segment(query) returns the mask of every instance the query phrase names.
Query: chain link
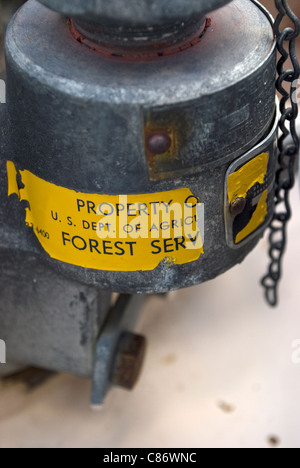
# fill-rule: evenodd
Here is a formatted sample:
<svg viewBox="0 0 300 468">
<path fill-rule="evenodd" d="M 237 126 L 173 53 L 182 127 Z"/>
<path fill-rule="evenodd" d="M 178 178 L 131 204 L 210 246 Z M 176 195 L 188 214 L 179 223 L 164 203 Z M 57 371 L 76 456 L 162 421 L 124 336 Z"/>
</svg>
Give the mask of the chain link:
<svg viewBox="0 0 300 468">
<path fill-rule="evenodd" d="M 280 55 L 277 66 L 278 77 L 276 87 L 281 96 L 280 105 L 281 116 L 279 122 L 279 128 L 281 132 L 278 146 L 279 150 L 278 167 L 276 174 L 275 210 L 270 227 L 269 241 L 270 245 L 269 254 L 271 260 L 267 274 L 262 280 L 262 284 L 265 289 L 266 300 L 273 308 L 278 302 L 278 288 L 282 273 L 282 263 L 287 241 L 287 225 L 292 215 L 289 196 L 295 181 L 295 164 L 299 149 L 299 139 L 296 130 L 296 121 L 298 114 L 298 108 L 296 96 L 297 86 L 297 81 L 300 75 L 300 68 L 296 53 L 296 40 L 300 32 L 300 22 L 290 7 L 287 0 L 275 0 L 278 13 L 274 26 L 277 43 L 277 48 Z M 289 18 L 294 26 L 280 29 L 282 22 L 285 18 Z M 288 58 L 292 63 L 292 69 L 286 68 Z M 290 135 L 293 141 L 287 144 L 286 140 Z M 288 83 L 288 92 L 284 87 Z"/>
</svg>

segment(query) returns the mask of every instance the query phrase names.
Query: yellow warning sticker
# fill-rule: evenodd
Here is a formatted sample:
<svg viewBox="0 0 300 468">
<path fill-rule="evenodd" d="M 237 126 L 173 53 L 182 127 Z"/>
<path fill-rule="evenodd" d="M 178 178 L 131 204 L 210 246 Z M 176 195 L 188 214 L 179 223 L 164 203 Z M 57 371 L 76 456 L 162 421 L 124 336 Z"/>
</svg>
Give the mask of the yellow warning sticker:
<svg viewBox="0 0 300 468">
<path fill-rule="evenodd" d="M 13 162 L 7 161 L 8 195 L 16 194 L 20 201 L 27 201 L 25 222 L 28 227 L 32 228 L 39 242 L 51 258 L 80 267 L 108 271 L 145 271 L 154 270 L 162 261 L 167 266 L 184 264 L 198 260 L 203 253 L 204 231 L 204 207 L 188 188 L 184 188 L 171 191 L 137 195 L 105 195 L 82 193 L 50 183 L 25 170 L 18 171 Z"/>
<path fill-rule="evenodd" d="M 257 184 L 263 186 L 268 171 L 269 153 L 263 152 L 245 164 L 237 171 L 229 175 L 227 182 L 227 193 L 229 205 L 233 204 L 237 199 L 242 198 L 246 199 L 250 190 Z M 267 201 L 268 193 L 268 189 L 261 191 L 258 201 L 254 210 L 246 226 L 244 226 L 236 236 L 235 240 L 235 244 L 239 244 L 241 242 L 258 229 L 264 222 L 268 213 Z"/>
</svg>

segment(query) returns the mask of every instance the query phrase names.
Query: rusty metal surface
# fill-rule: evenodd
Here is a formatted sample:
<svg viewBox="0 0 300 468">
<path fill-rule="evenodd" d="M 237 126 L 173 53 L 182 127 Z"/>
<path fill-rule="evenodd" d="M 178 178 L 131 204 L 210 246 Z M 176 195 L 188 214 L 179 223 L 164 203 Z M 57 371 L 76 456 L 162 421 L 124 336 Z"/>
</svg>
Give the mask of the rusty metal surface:
<svg viewBox="0 0 300 468">
<path fill-rule="evenodd" d="M 131 391 L 135 386 L 137 382 L 141 372 L 146 351 L 146 340 L 144 336 L 126 332 L 121 335 L 118 345 L 117 352 L 113 366 L 112 376 L 111 379 L 114 384 Z"/>
<path fill-rule="evenodd" d="M 186 21 L 179 21 L 166 25 L 152 26 L 149 29 L 144 26 L 122 26 L 122 34 L 120 34 L 120 29 L 119 24 L 113 25 L 98 25 L 80 20 L 70 19 L 70 30 L 74 38 L 91 49 L 112 58 L 121 58 L 125 60 L 137 60 L 143 58 L 154 58 L 161 57 L 180 52 L 194 46 L 200 42 L 207 30 L 210 24 L 210 19 L 200 18 L 195 17 Z"/>
<path fill-rule="evenodd" d="M 141 309 L 145 301 L 145 296 L 139 295 L 121 295 L 112 308 L 108 317 L 101 331 L 95 352 L 95 360 L 93 372 L 93 380 L 91 401 L 94 408 L 101 407 L 108 391 L 114 384 L 129 389 L 133 387 L 137 381 L 144 361 L 146 346 L 145 338 L 139 335 L 134 335 L 130 331 L 137 320 Z"/>
</svg>

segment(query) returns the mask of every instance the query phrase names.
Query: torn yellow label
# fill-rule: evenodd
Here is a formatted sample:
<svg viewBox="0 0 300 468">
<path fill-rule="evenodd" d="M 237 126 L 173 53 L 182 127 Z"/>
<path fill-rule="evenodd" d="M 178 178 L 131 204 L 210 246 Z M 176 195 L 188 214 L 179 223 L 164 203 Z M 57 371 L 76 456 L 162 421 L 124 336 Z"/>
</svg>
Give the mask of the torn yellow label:
<svg viewBox="0 0 300 468">
<path fill-rule="evenodd" d="M 29 205 L 26 209 L 26 223 L 34 232 L 41 245 L 51 258 L 80 267 L 108 271 L 148 271 L 154 269 L 164 260 L 166 266 L 185 264 L 197 260 L 203 252 L 203 233 L 204 207 L 189 189 L 185 188 L 166 192 L 136 195 L 105 195 L 82 193 L 50 183 L 36 176 L 27 170 L 17 171 L 13 162 L 7 161 L 8 195 L 16 194 L 21 201 L 26 200 Z M 19 188 L 17 177 L 19 177 L 23 188 Z"/>
</svg>

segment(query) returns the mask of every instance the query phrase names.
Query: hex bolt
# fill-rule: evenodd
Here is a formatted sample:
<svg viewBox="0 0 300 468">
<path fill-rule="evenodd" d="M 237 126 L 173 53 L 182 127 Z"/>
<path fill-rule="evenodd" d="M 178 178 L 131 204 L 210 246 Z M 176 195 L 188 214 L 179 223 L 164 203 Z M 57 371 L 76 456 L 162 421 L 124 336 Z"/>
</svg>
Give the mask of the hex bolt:
<svg viewBox="0 0 300 468">
<path fill-rule="evenodd" d="M 172 142 L 170 136 L 165 133 L 155 133 L 150 136 L 149 137 L 147 141 L 147 145 L 150 152 L 154 154 L 163 154 L 167 152 L 170 148 Z"/>
<path fill-rule="evenodd" d="M 230 211 L 231 215 L 236 216 L 242 213 L 244 210 L 246 206 L 246 199 L 244 198 L 236 198 L 230 205 Z"/>
<path fill-rule="evenodd" d="M 128 390 L 132 390 L 136 384 L 140 375 L 142 368 L 146 351 L 146 337 L 128 332 L 123 332 L 119 340 L 117 347 L 116 355 L 113 363 L 111 377 L 111 381 L 114 385 L 122 387 Z"/>
</svg>

